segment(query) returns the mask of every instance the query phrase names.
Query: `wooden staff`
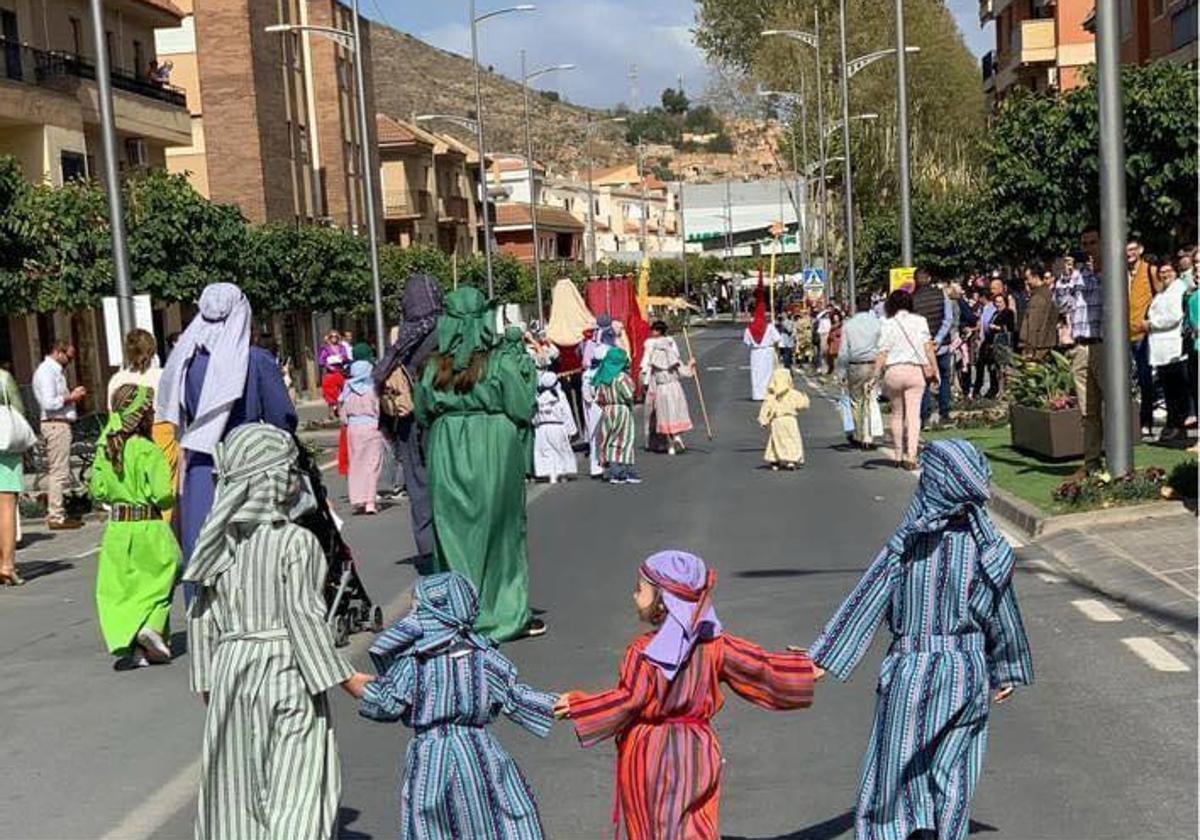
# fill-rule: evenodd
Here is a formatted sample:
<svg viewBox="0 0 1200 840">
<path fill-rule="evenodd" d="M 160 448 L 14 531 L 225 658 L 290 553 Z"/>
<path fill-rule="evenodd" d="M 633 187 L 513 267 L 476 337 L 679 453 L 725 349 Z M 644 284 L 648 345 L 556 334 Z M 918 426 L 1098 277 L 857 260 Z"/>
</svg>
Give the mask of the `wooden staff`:
<svg viewBox="0 0 1200 840">
<path fill-rule="evenodd" d="M 685 325 L 682 330 L 686 346 L 692 363 L 693 371 L 693 376 L 697 389 L 703 418 L 706 429 L 707 436 L 710 441 L 714 438 L 706 407 L 696 359 L 690 341 L 690 337 Z"/>
</svg>

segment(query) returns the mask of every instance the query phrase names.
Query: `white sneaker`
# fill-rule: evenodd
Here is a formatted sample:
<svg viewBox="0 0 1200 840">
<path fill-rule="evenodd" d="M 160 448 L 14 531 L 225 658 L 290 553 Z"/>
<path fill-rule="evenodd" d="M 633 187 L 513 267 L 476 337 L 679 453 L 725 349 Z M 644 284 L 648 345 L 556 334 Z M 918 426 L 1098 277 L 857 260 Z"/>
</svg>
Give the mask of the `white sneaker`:
<svg viewBox="0 0 1200 840">
<path fill-rule="evenodd" d="M 144 627 L 137 632 L 136 640 L 146 653 L 146 657 L 152 662 L 158 663 L 169 662 L 172 657 L 171 651 L 159 633 L 151 628 Z"/>
</svg>

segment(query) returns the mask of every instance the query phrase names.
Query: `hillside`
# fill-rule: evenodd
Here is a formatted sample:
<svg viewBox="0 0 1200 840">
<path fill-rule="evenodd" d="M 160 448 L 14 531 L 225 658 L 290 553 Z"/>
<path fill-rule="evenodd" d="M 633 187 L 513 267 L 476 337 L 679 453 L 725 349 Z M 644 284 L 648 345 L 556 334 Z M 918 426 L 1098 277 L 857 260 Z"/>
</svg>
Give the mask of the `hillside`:
<svg viewBox="0 0 1200 840">
<path fill-rule="evenodd" d="M 474 106 L 472 66 L 470 59 L 432 46 L 410 35 L 375 23 L 370 31 L 377 110 L 406 121 L 415 113 L 473 114 Z M 600 112 L 561 102 L 531 92 L 532 132 L 535 158 L 562 174 L 585 168 L 584 128 L 589 112 L 596 119 L 604 118 Z M 481 77 L 487 148 L 491 152 L 523 153 L 525 146 L 521 83 L 487 71 Z M 631 161 L 635 152 L 624 143 L 621 125 L 606 125 L 593 129 L 593 156 L 596 167 Z M 435 127 L 475 147 L 475 138 L 464 128 L 441 122 Z"/>
</svg>

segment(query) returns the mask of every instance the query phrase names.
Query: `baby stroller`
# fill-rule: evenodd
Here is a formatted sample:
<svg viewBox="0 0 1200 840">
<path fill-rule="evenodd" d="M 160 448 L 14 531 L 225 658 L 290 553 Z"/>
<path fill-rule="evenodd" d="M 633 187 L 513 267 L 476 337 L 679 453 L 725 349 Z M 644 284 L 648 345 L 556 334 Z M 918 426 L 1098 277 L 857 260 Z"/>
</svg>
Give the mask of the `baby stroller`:
<svg viewBox="0 0 1200 840">
<path fill-rule="evenodd" d="M 318 538 L 327 560 L 328 566 L 323 592 L 328 609 L 327 619 L 331 626 L 336 646 L 341 647 L 347 645 L 350 635 L 368 629 L 379 633 L 383 628 L 383 611 L 367 593 L 359 575 L 349 546 L 341 535 L 340 522 L 329 503 L 320 470 L 303 444 L 297 441 L 300 448 L 299 467 L 308 480 L 309 488 L 316 501 L 315 507 L 295 519 L 296 523 L 310 531 Z"/>
</svg>

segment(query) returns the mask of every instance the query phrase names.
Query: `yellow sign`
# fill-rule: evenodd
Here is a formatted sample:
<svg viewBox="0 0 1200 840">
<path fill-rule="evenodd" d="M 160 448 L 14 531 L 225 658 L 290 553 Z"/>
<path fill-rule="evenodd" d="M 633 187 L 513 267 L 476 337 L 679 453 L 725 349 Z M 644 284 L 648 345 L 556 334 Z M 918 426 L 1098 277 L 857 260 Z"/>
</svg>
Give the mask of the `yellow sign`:
<svg viewBox="0 0 1200 840">
<path fill-rule="evenodd" d="M 915 267 L 894 267 L 890 269 L 889 280 L 889 292 L 904 288 L 911 292 L 915 287 L 914 275 L 915 271 Z"/>
</svg>

